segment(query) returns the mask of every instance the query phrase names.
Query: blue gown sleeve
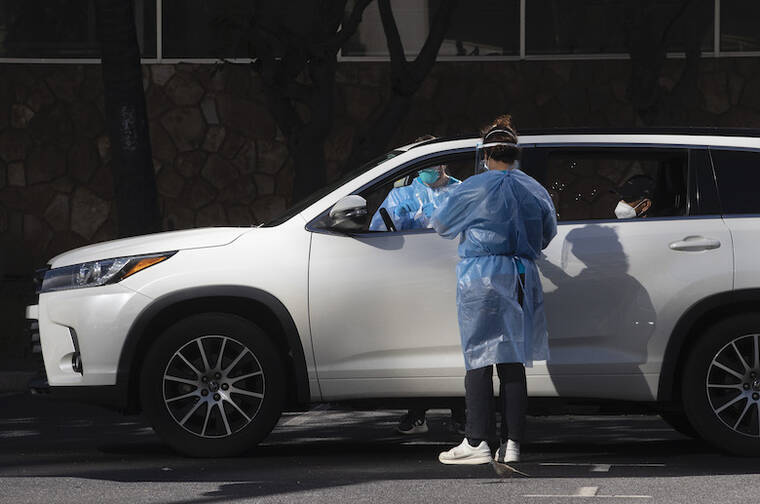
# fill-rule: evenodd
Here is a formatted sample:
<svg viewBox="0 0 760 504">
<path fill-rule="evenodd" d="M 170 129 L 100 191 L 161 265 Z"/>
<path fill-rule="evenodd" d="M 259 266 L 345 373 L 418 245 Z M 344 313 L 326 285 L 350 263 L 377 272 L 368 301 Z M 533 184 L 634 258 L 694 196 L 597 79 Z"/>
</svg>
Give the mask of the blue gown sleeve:
<svg viewBox="0 0 760 504">
<path fill-rule="evenodd" d="M 388 231 L 382 218 L 380 214 L 380 208 L 387 208 L 388 202 L 391 196 L 392 190 L 386 197 L 385 199 L 378 208 L 378 210 L 374 213 L 370 222 L 369 229 L 371 231 Z"/>
<path fill-rule="evenodd" d="M 448 239 L 452 239 L 459 235 L 468 225 L 469 221 L 468 217 L 471 213 L 472 209 L 482 200 L 483 192 L 482 184 L 468 183 L 472 178 L 465 181 L 446 193 L 439 203 L 438 207 L 432 215 L 430 220 L 432 228 L 441 236 Z"/>
<path fill-rule="evenodd" d="M 398 231 L 414 228 L 413 216 L 408 213 L 398 214 L 396 210 L 403 203 L 413 197 L 410 186 L 393 188 L 388 194 L 383 202 L 373 216 L 370 223 L 369 231 L 388 231 L 380 213 L 380 208 L 386 208 L 392 221 Z"/>
</svg>

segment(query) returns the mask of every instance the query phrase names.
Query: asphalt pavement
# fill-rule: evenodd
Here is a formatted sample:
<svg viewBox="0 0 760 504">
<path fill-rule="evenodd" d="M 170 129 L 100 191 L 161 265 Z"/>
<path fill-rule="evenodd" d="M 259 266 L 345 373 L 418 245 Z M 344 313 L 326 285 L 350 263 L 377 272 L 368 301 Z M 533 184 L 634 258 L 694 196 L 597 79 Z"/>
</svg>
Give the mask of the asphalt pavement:
<svg viewBox="0 0 760 504">
<path fill-rule="evenodd" d="M 277 428 L 262 445 L 241 457 L 225 459 L 195 459 L 179 456 L 163 445 L 141 418 L 122 416 L 96 407 L 53 401 L 48 398 L 17 393 L 0 395 L 0 503 L 170 502 L 181 503 L 251 502 L 264 503 L 350 503 L 501 502 L 566 503 L 601 499 L 606 502 L 721 503 L 752 503 L 760 501 L 760 460 L 727 456 L 699 441 L 677 434 L 655 415 L 529 417 L 529 440 L 523 445 L 524 461 L 517 466 L 532 477 L 498 476 L 491 466 L 444 466 L 437 461 L 438 452 L 461 442 L 461 435 L 451 432 L 446 410 L 429 412 L 430 433 L 406 438 L 393 430 L 400 411 L 360 411 L 323 407 L 304 413 L 285 414 Z"/>
</svg>

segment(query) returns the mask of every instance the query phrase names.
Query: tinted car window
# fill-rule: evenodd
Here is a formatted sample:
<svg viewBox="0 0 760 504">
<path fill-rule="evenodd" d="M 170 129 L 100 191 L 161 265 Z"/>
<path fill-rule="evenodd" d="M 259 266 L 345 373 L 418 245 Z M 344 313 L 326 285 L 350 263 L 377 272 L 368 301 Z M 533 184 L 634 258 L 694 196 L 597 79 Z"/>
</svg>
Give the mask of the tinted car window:
<svg viewBox="0 0 760 504">
<path fill-rule="evenodd" d="M 615 219 L 615 207 L 621 198 L 613 192 L 632 177 L 644 175 L 653 179 L 654 189 L 649 217 L 664 217 L 685 215 L 687 210 L 687 193 L 688 149 L 598 148 L 534 148 L 525 150 L 521 167 L 546 187 L 554 201 L 560 221 Z"/>
<path fill-rule="evenodd" d="M 757 185 L 760 181 L 760 152 L 720 150 L 711 149 L 711 155 L 713 160 L 722 207 L 725 214 L 760 214 L 760 200 L 758 196 Z"/>
</svg>

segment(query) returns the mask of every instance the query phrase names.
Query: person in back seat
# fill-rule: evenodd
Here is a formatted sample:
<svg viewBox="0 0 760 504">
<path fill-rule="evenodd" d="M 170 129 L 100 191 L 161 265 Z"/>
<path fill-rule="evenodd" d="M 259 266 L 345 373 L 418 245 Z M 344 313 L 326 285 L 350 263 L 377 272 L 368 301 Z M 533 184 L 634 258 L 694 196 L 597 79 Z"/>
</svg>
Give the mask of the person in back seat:
<svg viewBox="0 0 760 504">
<path fill-rule="evenodd" d="M 654 180 L 650 177 L 646 175 L 635 175 L 626 180 L 619 188 L 611 190 L 621 198 L 614 211 L 615 214 L 618 219 L 643 218 L 648 217 L 652 209 L 653 203 L 652 197 L 654 192 L 655 184 Z"/>
</svg>

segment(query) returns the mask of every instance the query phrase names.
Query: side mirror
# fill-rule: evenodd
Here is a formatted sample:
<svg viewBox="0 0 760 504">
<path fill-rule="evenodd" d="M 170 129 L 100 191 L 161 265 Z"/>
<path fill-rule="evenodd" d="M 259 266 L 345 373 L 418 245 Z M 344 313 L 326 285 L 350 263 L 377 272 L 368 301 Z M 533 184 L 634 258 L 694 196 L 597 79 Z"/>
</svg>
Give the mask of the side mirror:
<svg viewBox="0 0 760 504">
<path fill-rule="evenodd" d="M 368 217 L 367 204 L 366 200 L 362 197 L 358 195 L 349 195 L 339 200 L 331 209 L 328 215 L 328 226 L 333 229 L 344 232 L 354 232 L 366 230 Z"/>
</svg>

